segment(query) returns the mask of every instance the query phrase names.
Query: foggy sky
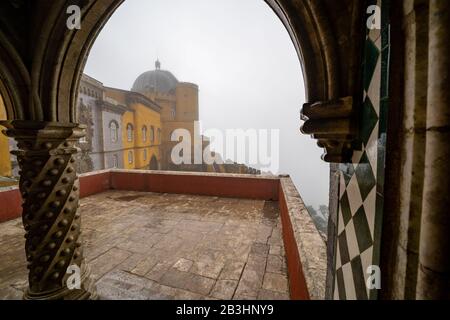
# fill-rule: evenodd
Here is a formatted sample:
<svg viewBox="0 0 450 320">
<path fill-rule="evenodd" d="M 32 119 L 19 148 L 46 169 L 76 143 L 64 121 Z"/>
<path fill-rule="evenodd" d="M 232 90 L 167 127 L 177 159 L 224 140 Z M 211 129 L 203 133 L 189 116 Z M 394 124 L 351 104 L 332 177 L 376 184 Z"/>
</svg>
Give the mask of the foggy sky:
<svg viewBox="0 0 450 320">
<path fill-rule="evenodd" d="M 321 204 L 328 204 L 328 184 L 329 166 L 320 159 L 322 151 L 311 137 L 299 133 L 300 122 L 299 111 L 305 100 L 304 87 L 300 64 L 290 37 L 281 22 L 263 0 L 126 0 L 111 18 L 94 44 L 84 72 L 109 86 L 130 90 L 135 79 L 143 72 L 153 69 L 157 56 L 161 62 L 161 68 L 171 71 L 179 81 L 193 82 L 199 85 L 200 118 L 203 129 L 216 128 L 222 130 L 239 128 L 280 129 L 280 173 L 290 174 L 305 203 L 316 207 Z"/>
</svg>

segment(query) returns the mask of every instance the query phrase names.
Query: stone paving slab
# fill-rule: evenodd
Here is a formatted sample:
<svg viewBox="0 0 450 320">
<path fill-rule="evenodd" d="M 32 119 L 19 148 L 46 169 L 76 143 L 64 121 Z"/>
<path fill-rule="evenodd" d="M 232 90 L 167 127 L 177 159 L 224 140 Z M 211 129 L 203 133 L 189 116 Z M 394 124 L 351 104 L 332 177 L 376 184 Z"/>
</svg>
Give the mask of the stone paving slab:
<svg viewBox="0 0 450 320">
<path fill-rule="evenodd" d="M 277 202 L 200 196 L 119 191 L 109 191 L 80 200 L 83 223 L 84 252 L 97 284 L 97 289 L 101 299 L 124 299 L 152 300 L 179 299 L 289 299 L 287 271 Z M 24 251 L 24 233 L 20 219 L 0 224 L 0 299 L 20 299 L 27 284 L 27 272 Z"/>
</svg>

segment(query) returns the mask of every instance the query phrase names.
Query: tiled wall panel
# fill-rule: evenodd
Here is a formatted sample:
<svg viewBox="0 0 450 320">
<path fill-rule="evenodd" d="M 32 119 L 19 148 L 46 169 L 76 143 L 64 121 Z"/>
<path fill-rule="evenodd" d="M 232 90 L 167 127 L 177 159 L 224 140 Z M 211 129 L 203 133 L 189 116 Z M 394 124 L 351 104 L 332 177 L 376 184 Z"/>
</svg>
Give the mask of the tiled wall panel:
<svg viewBox="0 0 450 320">
<path fill-rule="evenodd" d="M 336 253 L 334 299 L 377 299 L 377 289 L 369 290 L 366 284 L 368 277 L 367 268 L 371 265 L 379 265 L 380 234 L 383 204 L 383 191 L 385 160 L 387 103 L 388 102 L 389 25 L 386 18 L 388 14 L 388 0 L 379 1 L 368 1 L 367 6 L 376 4 L 381 8 L 382 18 L 381 29 L 368 29 L 365 43 L 363 72 L 363 99 L 360 109 L 360 137 L 362 145 L 361 151 L 355 151 L 351 163 L 340 165 L 339 205 L 338 210 Z"/>
</svg>

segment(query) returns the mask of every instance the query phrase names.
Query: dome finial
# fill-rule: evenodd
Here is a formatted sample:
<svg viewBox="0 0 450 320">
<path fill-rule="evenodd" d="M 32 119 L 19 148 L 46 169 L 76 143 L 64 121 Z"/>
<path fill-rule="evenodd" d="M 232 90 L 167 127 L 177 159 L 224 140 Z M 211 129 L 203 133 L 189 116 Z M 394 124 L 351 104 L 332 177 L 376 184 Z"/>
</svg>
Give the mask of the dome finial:
<svg viewBox="0 0 450 320">
<path fill-rule="evenodd" d="M 158 58 L 155 63 L 155 68 L 156 70 L 160 70 L 161 66 L 161 64 Z"/>
</svg>

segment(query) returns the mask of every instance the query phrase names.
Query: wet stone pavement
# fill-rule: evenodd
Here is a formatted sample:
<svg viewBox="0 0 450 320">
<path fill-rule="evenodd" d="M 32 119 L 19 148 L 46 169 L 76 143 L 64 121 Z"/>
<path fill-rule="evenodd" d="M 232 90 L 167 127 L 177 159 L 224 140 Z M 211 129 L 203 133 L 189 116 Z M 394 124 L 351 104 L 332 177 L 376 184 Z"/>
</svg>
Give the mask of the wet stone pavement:
<svg viewBox="0 0 450 320">
<path fill-rule="evenodd" d="M 97 282 L 97 289 L 100 299 L 289 299 L 287 271 L 277 202 L 200 196 L 119 191 L 110 191 L 81 199 L 84 254 L 91 267 L 92 275 Z M 26 286 L 27 271 L 24 250 L 24 233 L 20 218 L 0 225 L 0 299 L 20 299 Z"/>
</svg>

